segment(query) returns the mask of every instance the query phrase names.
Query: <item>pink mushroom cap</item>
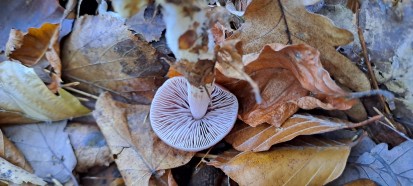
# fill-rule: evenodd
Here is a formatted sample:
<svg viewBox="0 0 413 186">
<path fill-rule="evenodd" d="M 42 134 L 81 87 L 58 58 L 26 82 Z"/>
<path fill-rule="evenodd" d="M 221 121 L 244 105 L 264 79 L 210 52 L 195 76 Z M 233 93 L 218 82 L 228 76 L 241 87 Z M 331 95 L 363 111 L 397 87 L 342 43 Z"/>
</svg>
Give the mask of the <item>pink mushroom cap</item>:
<svg viewBox="0 0 413 186">
<path fill-rule="evenodd" d="M 188 151 L 198 151 L 206 149 L 214 145 L 224 138 L 231 130 L 237 118 L 238 108 L 238 102 L 236 97 L 228 91 L 215 84 L 210 94 L 211 100 L 208 106 L 206 114 L 201 118 L 195 119 L 191 113 L 188 101 L 188 81 L 183 77 L 175 77 L 166 81 L 157 91 L 151 105 L 150 114 L 150 119 L 152 128 L 159 138 L 167 144 L 177 149 Z"/>
</svg>

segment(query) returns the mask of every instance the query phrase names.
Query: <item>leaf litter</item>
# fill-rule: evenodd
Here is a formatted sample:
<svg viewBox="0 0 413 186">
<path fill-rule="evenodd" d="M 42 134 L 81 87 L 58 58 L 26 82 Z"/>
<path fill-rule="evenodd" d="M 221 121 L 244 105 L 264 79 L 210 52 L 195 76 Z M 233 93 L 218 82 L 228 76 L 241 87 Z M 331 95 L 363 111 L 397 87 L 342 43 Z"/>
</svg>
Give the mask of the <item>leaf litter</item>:
<svg viewBox="0 0 413 186">
<path fill-rule="evenodd" d="M 360 126 L 382 117 L 376 116 L 366 120 L 366 115 L 350 117 L 359 123 L 298 113 L 299 109 L 345 110 L 357 106 L 363 111 L 361 103 L 355 100 L 358 94 L 349 92 L 370 90 L 370 83 L 362 72 L 348 59 L 338 53 L 334 48 L 351 42 L 353 37 L 348 31 L 336 27 L 326 18 L 306 11 L 303 2 L 278 0 L 257 0 L 226 3 L 226 8 L 238 15 L 244 15 L 245 22 L 239 30 L 231 18 L 227 24 L 221 20 L 216 24 L 214 33 L 217 44 L 215 55 L 217 59 L 215 78 L 217 82 L 235 94 L 240 101 L 239 122 L 226 139 L 234 148 L 246 152 L 224 149 L 219 144 L 212 148 L 219 153 L 207 164 L 217 166 L 240 185 L 308 184 L 323 185 L 332 181 L 344 173 L 337 181 L 346 180 L 342 183 L 367 177 L 377 178 L 381 176 L 390 177 L 395 182 L 404 183 L 410 181 L 408 164 L 391 169 L 393 173 L 384 168 L 394 165 L 384 165 L 382 161 L 367 161 L 379 157 L 383 160 L 390 157 L 402 162 L 410 158 L 403 155 L 395 156 L 396 152 L 410 154 L 404 143 L 388 151 L 386 144 L 374 144 L 361 155 L 348 156 L 353 143 L 307 136 L 329 131 Z M 102 167 L 103 170 L 119 170 L 123 177 L 110 175 L 98 178 L 111 184 L 142 185 L 172 185 L 181 184 L 180 176 L 173 168 L 188 164 L 194 154 L 173 149 L 159 140 L 151 129 L 148 117 L 149 105 L 156 90 L 164 81 L 168 66 L 164 61 L 173 61 L 169 50 L 154 48 L 157 44 L 166 45 L 163 34 L 164 28 L 161 15 L 162 9 L 153 5 L 147 6 L 148 1 L 112 1 L 114 10 L 129 18 L 125 19 L 118 16 L 116 12 L 105 12 L 108 7 L 100 7 L 98 15 L 85 15 L 77 18 L 71 34 L 62 44 L 62 73 L 64 81 L 81 83 L 75 88 L 86 95 L 101 95 L 94 107 L 94 116 L 102 133 L 93 124 L 79 122 L 67 127 L 65 119 L 80 116 L 89 113 L 77 99 L 60 88 L 59 49 L 52 46 L 57 45 L 56 29 L 47 30 L 57 19 L 49 23 L 26 27 L 19 28 L 22 32 L 14 31 L 14 43 L 8 44 L 16 53 L 6 52 L 14 60 L 19 60 L 29 68 L 16 61 L 3 61 L 4 69 L 1 74 L 15 79 L 7 81 L 5 76 L 1 80 L 8 84 L 0 89 L 1 104 L 0 123 L 33 123 L 37 121 L 64 120 L 50 124 L 31 124 L 42 127 L 42 132 L 58 140 L 43 140 L 47 143 L 65 143 L 65 148 L 69 148 L 71 165 L 66 167 L 64 178 L 57 179 L 63 183 L 71 178 L 77 158 L 77 172 L 86 172 L 85 179 L 97 165 L 106 166 L 114 159 L 116 166 Z M 32 150 L 44 142 L 35 141 L 31 148 L 16 146 L 25 154 L 27 162 L 7 138 L 3 137 L 4 150 L 0 152 L 0 156 L 12 163 L 30 170 L 27 161 L 32 165 L 37 176 L 41 169 L 33 164 L 33 153 L 26 156 L 27 148 Z M 13 143 L 20 144 L 17 139 L 26 140 L 37 133 L 24 131 L 27 125 L 4 127 L 4 131 L 12 130 L 27 134 L 20 138 L 9 137 Z M 348 165 L 355 165 L 361 167 L 380 167 L 380 175 L 367 171 L 366 175 L 356 175 Z M 34 42 L 23 43 L 36 32 L 47 32 L 54 36 Z M 31 46 L 43 46 L 29 55 L 36 66 L 26 62 L 27 52 L 20 52 Z M 24 177 L 14 180 L 1 177 L 10 182 L 41 181 L 34 177 Z M 43 71 L 50 63 L 53 68 L 48 67 L 50 74 L 37 74 L 32 70 L 38 68 Z M 55 100 L 63 97 L 77 101 L 69 102 Z M 42 89 L 40 96 L 28 92 Z M 50 151 L 58 154 L 59 148 L 54 146 Z M 52 181 L 50 176 L 39 176 L 48 181 Z M 62 163 L 66 159 L 47 160 Z M 397 176 L 400 172 L 407 175 L 401 179 Z M 43 76 L 52 76 L 52 80 L 44 80 Z M 197 10 L 194 5 L 187 13 Z M 26 86 L 8 86 L 22 83 Z M 52 82 L 59 85 L 46 87 Z M 371 179 L 381 184 L 381 179 Z M 16 69 L 9 73 L 10 66 Z M 336 84 L 330 75 L 337 81 L 342 84 Z M 36 83 L 27 83 L 32 78 Z M 318 111 L 300 111 L 314 113 Z M 69 7 L 64 16 L 69 14 Z M 72 183 L 77 184 L 73 178 Z"/>
</svg>

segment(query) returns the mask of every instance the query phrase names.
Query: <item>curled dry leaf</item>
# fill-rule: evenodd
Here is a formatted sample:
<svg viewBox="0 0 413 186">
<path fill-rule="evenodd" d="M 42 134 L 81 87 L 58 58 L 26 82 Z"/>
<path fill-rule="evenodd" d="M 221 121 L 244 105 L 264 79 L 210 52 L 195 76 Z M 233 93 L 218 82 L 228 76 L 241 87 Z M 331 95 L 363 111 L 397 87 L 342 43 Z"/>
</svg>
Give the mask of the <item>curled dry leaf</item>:
<svg viewBox="0 0 413 186">
<path fill-rule="evenodd" d="M 286 121 L 285 121 L 281 127 L 276 127 L 272 125 L 262 124 L 256 127 L 253 127 L 240 123 L 234 127 L 234 128 L 225 139 L 228 143 L 232 144 L 234 148 L 240 151 L 267 151 L 272 145 L 288 141 L 300 135 L 309 135 L 323 133 L 346 128 L 351 128 L 361 126 L 381 118 L 381 116 L 377 116 L 373 117 L 368 120 L 358 123 L 353 123 L 337 119 L 318 116 L 296 114 L 291 117 Z"/>
<path fill-rule="evenodd" d="M 108 147 L 105 139 L 103 135 L 95 124 L 77 123 L 70 123 L 65 130 L 69 135 L 70 141 L 75 152 L 77 160 L 76 171 L 79 172 L 87 172 L 89 168 L 97 166 L 109 166 L 110 163 L 113 162 L 113 158 Z"/>
<path fill-rule="evenodd" d="M 303 43 L 307 43 L 321 51 L 321 60 L 326 69 L 331 73 L 333 77 L 341 83 L 356 91 L 365 91 L 370 90 L 370 85 L 366 76 L 349 60 L 337 52 L 334 47 L 350 43 L 353 39 L 353 35 L 349 31 L 335 27 L 329 19 L 325 17 L 307 12 L 302 1 L 272 0 L 255 0 L 247 8 L 245 14 L 245 22 L 239 30 L 233 34 L 230 38 L 235 39 L 239 39 L 244 43 L 243 47 L 244 53 L 250 53 L 259 52 L 266 44 L 273 43 L 280 43 L 287 44 L 290 38 L 292 43 L 296 44 Z M 283 9 L 281 10 L 280 3 Z"/>
<path fill-rule="evenodd" d="M 0 165 L 1 163 L 0 170 L 0 180 L 4 180 L 17 184 L 21 185 L 25 183 L 30 183 L 38 185 L 46 185 L 47 183 L 37 176 L 21 168 L 10 163 L 1 157 L 0 158 Z"/>
<path fill-rule="evenodd" d="M 67 123 L 67 120 L 63 120 L 58 122 L 50 123 L 19 125 L 11 126 L 2 128 L 4 132 L 9 138 L 22 152 L 33 168 L 35 174 L 47 181 L 51 182 L 53 178 L 58 180 L 59 182 L 64 183 L 70 180 L 72 176 L 72 172 L 77 162 L 71 145 L 69 142 L 68 134 L 63 131 Z"/>
<path fill-rule="evenodd" d="M 27 171 L 31 173 L 33 172 L 33 170 L 29 163 L 26 160 L 24 156 L 19 149 L 17 149 L 15 145 L 5 136 L 3 134 L 1 130 L 0 131 L 0 157 L 1 157 L 13 164 L 18 166 Z"/>
<path fill-rule="evenodd" d="M 260 93 L 259 87 L 258 86 L 247 73 L 244 72 L 244 65 L 242 61 L 242 46 L 240 40 L 226 40 L 228 41 L 223 41 L 221 45 L 219 45 L 215 48 L 216 50 L 216 58 L 217 62 L 216 67 L 223 75 L 230 78 L 234 78 L 247 81 L 253 89 L 253 93 L 255 94 L 256 102 L 261 104 L 262 99 Z"/>
<path fill-rule="evenodd" d="M 289 102 L 307 95 L 308 91 L 302 88 L 300 84 L 288 70 L 273 68 L 275 69 L 263 69 L 250 74 L 253 81 L 257 83 L 261 91 L 262 103 L 258 104 L 255 98 L 255 94 L 245 88 L 250 86 L 246 81 L 242 81 L 231 79 L 218 75 L 216 81 L 218 83 L 226 88 L 236 95 L 239 102 L 239 113 L 238 118 L 250 125 L 255 127 L 263 123 L 269 123 L 274 126 L 278 127 L 299 109 L 297 105 Z"/>
<path fill-rule="evenodd" d="M 221 169 L 230 177 L 240 185 L 324 185 L 338 177 L 343 171 L 350 152 L 350 147 L 348 144 L 336 141 L 311 137 L 294 140 L 283 146 L 271 148 L 268 152 L 242 152 L 238 154 L 233 152 L 230 153 L 226 152 L 220 155 L 215 159 L 207 163 Z"/>
<path fill-rule="evenodd" d="M 72 33 L 63 46 L 62 55 L 62 59 L 64 76 L 71 81 L 81 82 L 77 88 L 86 92 L 97 95 L 104 91 L 109 91 L 118 98 L 130 102 L 145 104 L 149 104 L 156 90 L 165 80 L 164 76 L 167 71 L 167 64 L 163 63 L 161 59 L 162 55 L 146 42 L 133 35 L 124 24 L 122 20 L 109 14 L 103 14 L 105 15 L 93 16 L 86 15 L 76 20 Z"/>
<path fill-rule="evenodd" d="M 25 123 L 29 121 L 56 121 L 84 115 L 90 112 L 88 109 L 81 105 L 81 103 L 73 96 L 64 90 L 62 89 L 58 89 L 59 95 L 56 95 L 49 91 L 42 81 L 36 74 L 33 69 L 26 67 L 19 63 L 8 61 L 0 62 L 0 107 L 2 108 L 2 112 L 0 112 L 0 123 L 4 124 Z"/>
<path fill-rule="evenodd" d="M 0 3 L 0 7 L 7 7 L 0 11 L 0 21 L 2 25 L 0 36 L 0 51 L 4 51 L 5 46 L 11 29 L 17 29 L 26 32 L 28 28 L 33 27 L 40 27 L 43 23 L 47 22 L 52 23 L 58 23 L 61 21 L 64 10 L 59 4 L 59 2 L 55 0 L 45 0 L 40 3 L 37 1 L 22 1 L 6 0 L 2 0 Z M 0 57 L 0 61 L 4 61 L 1 55 Z"/>
<path fill-rule="evenodd" d="M 150 106 L 144 105 L 131 105 L 113 101 L 109 93 L 104 93 L 99 98 L 96 104 L 96 109 L 94 115 L 99 126 L 106 139 L 112 153 L 116 156 L 115 161 L 127 185 L 148 185 L 151 176 L 156 179 L 164 174 L 164 170 L 176 167 L 185 164 L 193 157 L 194 153 L 186 152 L 175 149 L 165 144 L 155 135 L 150 126 L 149 115 Z"/>
<path fill-rule="evenodd" d="M 61 70 L 60 49 L 58 41 L 60 25 L 56 24 L 45 23 L 39 28 L 29 28 L 27 34 L 23 34 L 21 31 L 12 29 L 10 33 L 9 40 L 6 46 L 6 54 L 8 58 L 20 61 L 23 64 L 27 66 L 32 66 L 36 64 L 41 60 L 45 58 L 50 64 L 53 69 L 52 77 L 52 81 L 50 85 L 47 86 L 56 94 L 60 85 Z"/>
<path fill-rule="evenodd" d="M 137 14 L 126 20 L 126 25 L 130 27 L 130 29 L 134 31 L 138 34 L 141 34 L 146 41 L 148 42 L 157 41 L 161 38 L 162 34 L 162 33 L 165 29 L 165 25 L 160 11 L 157 11 L 157 6 L 154 4 L 152 4 L 145 7 Z"/>
</svg>

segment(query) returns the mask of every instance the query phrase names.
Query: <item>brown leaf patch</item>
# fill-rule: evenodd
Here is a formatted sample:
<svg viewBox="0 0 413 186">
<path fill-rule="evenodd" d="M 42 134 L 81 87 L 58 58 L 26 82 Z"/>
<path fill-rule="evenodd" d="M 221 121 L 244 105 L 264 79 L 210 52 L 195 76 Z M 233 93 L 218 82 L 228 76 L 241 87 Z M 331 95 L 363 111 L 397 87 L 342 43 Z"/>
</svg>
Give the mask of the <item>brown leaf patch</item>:
<svg viewBox="0 0 413 186">
<path fill-rule="evenodd" d="M 163 63 L 161 59 L 162 55 L 146 42 L 133 35 L 123 23 L 123 21 L 107 14 L 96 16 L 83 16 L 76 21 L 71 35 L 65 43 L 62 54 L 63 69 L 65 77 L 71 81 L 76 81 L 81 83 L 77 88 L 86 92 L 96 95 L 104 91 L 109 91 L 118 98 L 128 102 L 149 104 L 156 90 L 165 80 L 164 76 L 167 71 L 167 64 Z"/>
<path fill-rule="evenodd" d="M 256 127 L 252 127 L 242 123 L 237 124 L 225 139 L 228 143 L 232 144 L 234 148 L 240 151 L 252 151 L 256 152 L 269 150 L 272 145 L 288 141 L 300 135 L 309 135 L 323 133 L 346 128 L 357 127 L 381 118 L 378 116 L 359 123 L 353 123 L 333 118 L 329 118 L 320 116 L 304 115 L 295 114 L 291 117 L 279 127 L 267 124 L 263 124 Z"/>
<path fill-rule="evenodd" d="M 27 171 L 31 173 L 33 173 L 33 170 L 29 163 L 25 158 L 24 156 L 16 146 L 3 134 L 1 130 L 0 131 L 0 157 L 1 157 L 13 164 L 18 166 Z"/>
<path fill-rule="evenodd" d="M 109 94 L 103 93 L 99 98 L 96 104 L 96 109 L 93 114 L 99 126 L 106 139 L 112 154 L 115 155 L 115 161 L 127 185 L 148 185 L 151 176 L 156 179 L 164 174 L 164 170 L 186 164 L 192 157 L 194 153 L 179 151 L 165 144 L 155 135 L 150 126 L 149 115 L 150 106 L 144 105 L 131 105 L 113 101 Z"/>
<path fill-rule="evenodd" d="M 290 37 L 293 44 L 307 43 L 321 51 L 321 60 L 326 69 L 331 73 L 333 77 L 341 83 L 356 91 L 365 91 L 370 90 L 370 85 L 366 76 L 349 60 L 337 52 L 334 47 L 347 44 L 353 40 L 353 36 L 349 31 L 335 27 L 330 20 L 325 17 L 307 12 L 301 1 L 292 1 L 282 0 L 277 3 L 277 0 L 255 0 L 247 8 L 245 14 L 245 22 L 240 29 L 231 36 L 232 39 L 240 39 L 244 44 L 243 49 L 245 53 L 252 53 L 260 51 L 266 44 L 273 43 L 280 43 L 287 44 Z M 281 12 L 280 2 L 281 2 L 283 9 Z M 288 27 L 289 35 L 286 33 Z M 289 25 L 286 26 L 285 22 Z"/>
<path fill-rule="evenodd" d="M 297 139 L 284 146 L 271 148 L 268 152 L 242 152 L 238 154 L 234 152 L 221 154 L 215 159 L 207 163 L 221 169 L 230 177 L 240 185 L 324 185 L 338 177 L 343 171 L 350 152 L 350 147 L 346 144 L 341 142 L 330 140 L 311 137 L 301 139 Z"/>
</svg>

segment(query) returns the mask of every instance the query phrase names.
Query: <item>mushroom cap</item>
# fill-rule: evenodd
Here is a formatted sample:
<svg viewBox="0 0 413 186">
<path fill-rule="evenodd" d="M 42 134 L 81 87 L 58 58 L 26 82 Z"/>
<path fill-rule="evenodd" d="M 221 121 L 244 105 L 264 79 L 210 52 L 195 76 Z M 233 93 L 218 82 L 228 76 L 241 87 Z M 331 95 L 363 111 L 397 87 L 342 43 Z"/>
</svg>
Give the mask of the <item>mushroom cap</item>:
<svg viewBox="0 0 413 186">
<path fill-rule="evenodd" d="M 154 131 L 162 141 L 175 148 L 186 151 L 198 151 L 206 149 L 214 145 L 224 138 L 231 130 L 236 120 L 238 111 L 238 103 L 237 99 L 233 94 L 217 85 L 214 86 L 212 92 L 210 93 L 211 101 L 207 108 L 207 112 L 201 119 L 195 119 L 192 115 L 189 107 L 187 81 L 184 77 L 175 77 L 166 81 L 157 91 L 151 105 L 150 114 L 151 125 Z"/>
</svg>

